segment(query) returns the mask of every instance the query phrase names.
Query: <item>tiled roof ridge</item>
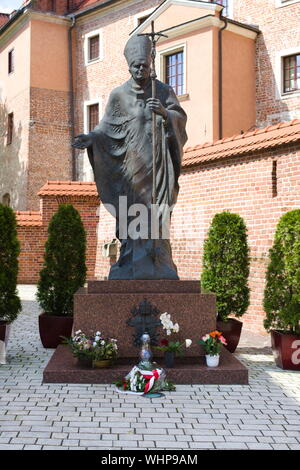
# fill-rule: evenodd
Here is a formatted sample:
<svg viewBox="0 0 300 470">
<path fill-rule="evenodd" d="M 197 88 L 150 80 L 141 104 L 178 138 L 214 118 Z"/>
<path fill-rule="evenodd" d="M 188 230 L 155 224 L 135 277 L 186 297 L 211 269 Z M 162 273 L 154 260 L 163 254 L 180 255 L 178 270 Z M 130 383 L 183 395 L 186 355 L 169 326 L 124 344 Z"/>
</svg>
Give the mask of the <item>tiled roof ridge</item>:
<svg viewBox="0 0 300 470">
<path fill-rule="evenodd" d="M 75 181 L 59 181 L 53 180 L 51 181 L 47 181 L 37 194 L 40 196 L 51 196 L 55 195 L 59 196 L 63 195 L 70 196 L 74 196 L 78 195 L 88 197 L 98 197 L 98 195 L 95 182 Z"/>
<path fill-rule="evenodd" d="M 42 216 L 40 212 L 38 211 L 15 211 L 17 222 L 18 225 L 29 226 L 41 226 L 42 224 Z"/>
<path fill-rule="evenodd" d="M 292 127 L 296 125 L 300 125 L 300 119 L 295 119 L 288 122 L 284 121 L 274 125 L 270 125 L 264 128 L 256 128 L 255 130 L 251 131 L 241 134 L 237 134 L 230 137 L 226 137 L 222 139 L 211 142 L 206 142 L 202 144 L 192 147 L 188 147 L 184 150 L 184 154 L 205 148 L 213 147 L 227 143 L 245 139 L 246 138 L 262 134 L 267 134 L 265 133 L 271 132 L 278 129 Z"/>
</svg>

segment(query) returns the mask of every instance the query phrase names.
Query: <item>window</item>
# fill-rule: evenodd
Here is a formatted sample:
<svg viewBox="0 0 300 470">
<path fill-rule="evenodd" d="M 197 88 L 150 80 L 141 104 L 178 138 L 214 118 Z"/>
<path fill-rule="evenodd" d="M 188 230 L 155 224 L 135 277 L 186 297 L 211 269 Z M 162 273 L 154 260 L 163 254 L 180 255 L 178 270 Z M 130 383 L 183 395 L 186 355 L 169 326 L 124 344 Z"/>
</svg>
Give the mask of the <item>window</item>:
<svg viewBox="0 0 300 470">
<path fill-rule="evenodd" d="M 56 5 L 56 1 L 54 0 L 49 0 L 48 2 L 48 6 L 47 10 L 50 11 L 55 11 L 56 7 L 55 9 Z"/>
<path fill-rule="evenodd" d="M 10 207 L 10 195 L 11 194 L 7 193 L 2 197 L 2 204 Z"/>
<path fill-rule="evenodd" d="M 294 4 L 299 2 L 299 0 L 276 0 L 276 7 L 278 8 Z"/>
<path fill-rule="evenodd" d="M 88 106 L 88 132 L 94 131 L 93 130 L 99 122 L 99 104 L 97 103 L 93 104 Z"/>
<path fill-rule="evenodd" d="M 216 3 L 221 5 L 224 6 L 223 12 L 223 16 L 228 16 L 229 14 L 229 0 L 211 0 L 211 3 Z"/>
<path fill-rule="evenodd" d="M 300 90 L 300 53 L 291 56 L 283 57 L 283 91 L 284 93 L 296 91 Z"/>
<path fill-rule="evenodd" d="M 84 38 L 84 49 L 85 65 L 87 65 L 103 60 L 103 35 L 101 29 L 86 34 Z"/>
<path fill-rule="evenodd" d="M 183 49 L 172 54 L 165 56 L 165 82 L 171 86 L 174 90 L 177 96 L 184 95 L 184 54 Z"/>
<path fill-rule="evenodd" d="M 99 57 L 99 48 L 100 44 L 99 39 L 99 35 L 95 35 L 97 36 L 90 37 L 88 40 L 88 60 L 90 61 L 97 60 Z"/>
<path fill-rule="evenodd" d="M 12 143 L 13 131 L 14 120 L 13 113 L 9 113 L 11 114 L 8 114 L 7 134 L 7 145 L 10 145 Z"/>
<path fill-rule="evenodd" d="M 14 72 L 14 50 L 13 48 L 10 52 L 9 50 L 8 57 L 8 72 L 9 74 Z"/>
</svg>

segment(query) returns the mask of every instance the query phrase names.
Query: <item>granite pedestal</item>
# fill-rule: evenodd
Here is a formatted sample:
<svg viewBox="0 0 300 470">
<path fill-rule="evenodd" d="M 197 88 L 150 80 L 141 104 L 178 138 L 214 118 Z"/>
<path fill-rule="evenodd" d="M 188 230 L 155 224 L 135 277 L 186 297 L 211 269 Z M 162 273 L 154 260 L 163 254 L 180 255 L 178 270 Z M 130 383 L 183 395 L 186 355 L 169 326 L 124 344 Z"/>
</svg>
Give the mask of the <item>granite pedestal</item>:
<svg viewBox="0 0 300 470">
<path fill-rule="evenodd" d="M 171 339 L 180 340 L 190 339 L 194 342 L 188 352 L 188 356 L 199 356 L 201 348 L 197 342 L 202 336 L 216 328 L 216 317 L 215 294 L 200 294 L 200 283 L 196 281 L 125 281 L 97 281 L 89 282 L 87 288 L 79 289 L 74 298 L 74 331 L 81 330 L 87 333 L 92 333 L 99 330 L 103 335 L 118 339 L 119 357 L 136 358 L 140 350 L 133 345 L 133 336 L 136 330 L 125 322 L 132 317 L 131 310 L 141 302 L 146 299 L 162 313 L 167 312 L 171 315 L 172 322 L 180 324 L 180 331 Z M 158 340 L 165 338 L 166 334 L 160 326 L 157 330 L 158 334 Z"/>
<path fill-rule="evenodd" d="M 184 359 L 177 358 L 175 367 L 167 370 L 169 379 L 179 384 L 248 384 L 248 370 L 232 355 L 223 347 L 219 368 L 210 368 L 205 365 L 204 351 L 197 341 L 205 334 L 216 329 L 216 307 L 214 294 L 200 294 L 200 282 L 193 281 L 111 281 L 89 281 L 87 288 L 80 289 L 74 297 L 74 331 L 81 330 L 88 334 L 100 330 L 104 336 L 109 336 L 118 340 L 119 358 L 117 362 L 111 369 L 90 369 L 79 366 L 66 346 L 59 346 L 44 371 L 44 383 L 111 383 L 125 375 L 139 360 L 139 348 L 133 345 L 134 328 L 125 322 L 132 317 L 131 310 L 145 299 L 162 313 L 169 312 L 173 321 L 179 323 L 180 331 L 172 338 L 178 340 L 192 339 L 192 347 L 186 350 Z M 155 359 L 159 365 L 163 366 L 162 353 L 155 351 Z M 158 340 L 165 338 L 165 333 L 160 326 L 158 330 Z"/>
</svg>

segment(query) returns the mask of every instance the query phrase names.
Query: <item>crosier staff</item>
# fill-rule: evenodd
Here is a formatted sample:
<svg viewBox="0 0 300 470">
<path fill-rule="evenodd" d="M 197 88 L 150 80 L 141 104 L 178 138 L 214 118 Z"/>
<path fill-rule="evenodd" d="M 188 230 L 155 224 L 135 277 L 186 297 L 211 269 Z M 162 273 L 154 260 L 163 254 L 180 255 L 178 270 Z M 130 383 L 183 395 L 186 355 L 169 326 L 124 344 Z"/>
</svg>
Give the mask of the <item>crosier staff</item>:
<svg viewBox="0 0 300 470">
<path fill-rule="evenodd" d="M 148 36 L 151 40 L 152 45 L 151 52 L 151 73 L 150 75 L 152 87 L 152 98 L 156 99 L 156 79 L 157 77 L 155 65 L 156 51 L 156 44 L 160 37 L 168 37 L 160 32 L 154 32 L 154 20 L 151 23 L 151 32 L 147 33 L 139 34 L 139 36 Z M 156 162 L 157 140 L 156 117 L 156 113 L 152 110 L 152 158 L 153 172 L 152 195 L 152 204 L 155 205 L 157 201 L 156 186 Z"/>
</svg>

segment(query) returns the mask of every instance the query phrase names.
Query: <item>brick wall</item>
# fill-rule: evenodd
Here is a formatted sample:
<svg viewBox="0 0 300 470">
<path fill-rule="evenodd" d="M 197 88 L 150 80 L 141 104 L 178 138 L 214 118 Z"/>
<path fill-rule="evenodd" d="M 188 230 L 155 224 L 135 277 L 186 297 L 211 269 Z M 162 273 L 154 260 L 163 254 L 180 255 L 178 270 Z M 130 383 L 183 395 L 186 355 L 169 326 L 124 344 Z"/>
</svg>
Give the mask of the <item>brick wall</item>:
<svg viewBox="0 0 300 470">
<path fill-rule="evenodd" d="M 87 251 L 86 262 L 88 270 L 87 275 L 88 279 L 94 279 L 97 241 L 97 228 L 99 212 L 99 201 L 94 184 L 89 184 L 92 189 L 88 195 L 72 191 L 72 183 L 68 183 L 60 182 L 60 189 L 49 194 L 48 188 L 53 184 L 49 181 L 42 189 L 39 194 L 41 199 L 40 211 L 28 212 L 17 212 L 18 231 L 18 235 L 21 245 L 21 251 L 19 259 L 19 270 L 18 283 L 27 284 L 32 284 L 37 283 L 39 276 L 39 272 L 43 264 L 44 245 L 47 239 L 47 231 L 49 222 L 52 216 L 57 210 L 60 204 L 72 204 L 79 212 L 86 232 L 87 240 Z"/>
<path fill-rule="evenodd" d="M 247 24 L 258 26 L 261 32 L 257 39 L 256 70 L 257 77 L 256 81 L 257 99 L 256 97 L 257 120 L 257 126 L 262 127 L 282 121 L 288 121 L 296 118 L 300 118 L 300 92 L 282 96 L 279 89 L 280 73 L 280 64 L 279 51 L 290 50 L 296 48 L 300 53 L 300 31 L 299 27 L 300 7 L 300 2 L 288 4 L 280 8 L 276 8 L 276 0 L 234 0 L 234 19 Z"/>
<path fill-rule="evenodd" d="M 27 208 L 31 210 L 37 210 L 39 207 L 39 199 L 37 195 L 40 188 L 44 185 L 47 180 L 69 180 L 72 178 L 71 167 L 71 148 L 69 102 L 69 93 L 55 90 L 48 90 L 37 88 L 30 88 L 30 120 L 29 143 L 28 179 L 27 192 Z"/>
<path fill-rule="evenodd" d="M 137 2 L 128 6 L 123 5 L 108 12 L 103 15 L 95 17 L 91 17 L 77 24 L 76 29 L 76 88 L 75 119 L 76 134 L 84 131 L 84 101 L 101 100 L 100 113 L 100 118 L 104 110 L 111 90 L 123 83 L 130 78 L 127 64 L 123 54 L 124 47 L 128 39 L 130 32 L 135 28 L 134 16 L 155 6 L 162 2 L 158 0 L 145 0 L 147 1 Z M 102 28 L 103 33 L 102 37 L 103 41 L 103 60 L 90 64 L 87 67 L 84 62 L 84 37 L 86 33 Z M 78 162 L 80 170 L 80 179 L 90 179 L 85 177 L 82 170 L 83 164 L 84 153 L 78 152 Z"/>
<path fill-rule="evenodd" d="M 241 157 L 233 157 L 215 162 L 204 162 L 195 167 L 185 167 L 180 179 L 180 191 L 178 201 L 173 214 L 171 236 L 173 255 L 181 279 L 200 279 L 202 265 L 203 245 L 210 224 L 214 215 L 225 210 L 242 215 L 247 226 L 251 260 L 249 283 L 251 291 L 250 298 L 251 302 L 247 313 L 243 318 L 246 328 L 264 333 L 263 324 L 264 313 L 262 305 L 265 271 L 268 260 L 268 250 L 272 246 L 275 229 L 281 215 L 287 211 L 300 207 L 300 153 L 299 146 L 252 154 L 248 154 Z M 114 225 L 112 217 L 102 208 L 98 231 L 100 235 L 97 255 L 96 276 L 103 279 L 109 274 L 109 258 L 104 257 L 102 253 L 103 244 L 114 238 Z M 273 161 L 277 161 L 277 196 L 274 195 L 274 172 Z"/>
</svg>

